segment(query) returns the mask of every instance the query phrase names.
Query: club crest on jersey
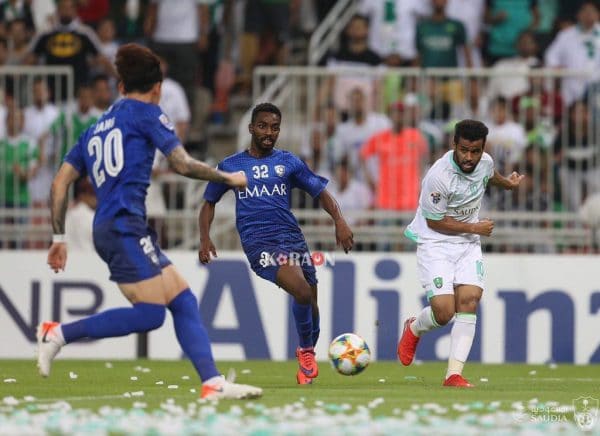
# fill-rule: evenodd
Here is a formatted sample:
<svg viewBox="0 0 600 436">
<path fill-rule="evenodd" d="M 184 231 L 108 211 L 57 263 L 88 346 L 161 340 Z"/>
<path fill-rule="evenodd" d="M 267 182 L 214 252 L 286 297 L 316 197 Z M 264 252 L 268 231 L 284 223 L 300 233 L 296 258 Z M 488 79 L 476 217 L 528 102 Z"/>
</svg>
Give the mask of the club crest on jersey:
<svg viewBox="0 0 600 436">
<path fill-rule="evenodd" d="M 166 114 L 162 113 L 159 117 L 159 121 L 168 129 L 170 130 L 174 130 L 174 126 Z"/>
<path fill-rule="evenodd" d="M 274 168 L 277 176 L 282 177 L 285 173 L 285 167 L 282 165 L 275 165 Z"/>
<path fill-rule="evenodd" d="M 431 196 L 432 201 L 434 204 L 438 204 L 440 202 L 441 198 L 441 194 L 438 192 L 434 192 L 430 194 Z"/>
</svg>

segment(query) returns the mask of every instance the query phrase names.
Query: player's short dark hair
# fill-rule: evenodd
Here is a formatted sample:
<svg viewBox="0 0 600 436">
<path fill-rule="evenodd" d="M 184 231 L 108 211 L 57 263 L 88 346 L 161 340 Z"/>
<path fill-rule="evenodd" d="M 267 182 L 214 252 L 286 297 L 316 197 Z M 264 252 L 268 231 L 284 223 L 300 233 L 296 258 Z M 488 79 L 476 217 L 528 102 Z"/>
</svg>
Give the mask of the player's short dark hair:
<svg viewBox="0 0 600 436">
<path fill-rule="evenodd" d="M 458 144 L 460 137 L 469 141 L 477 141 L 483 139 L 483 146 L 485 146 L 487 135 L 489 131 L 486 125 L 480 121 L 470 119 L 466 119 L 459 122 L 455 125 L 454 142 L 455 145 Z"/>
<path fill-rule="evenodd" d="M 256 105 L 252 111 L 251 120 L 253 124 L 256 119 L 258 113 L 263 112 L 271 113 L 277 115 L 280 119 L 280 121 L 282 117 L 280 109 L 278 107 L 271 103 L 261 103 L 257 105 Z"/>
<path fill-rule="evenodd" d="M 121 46 L 117 52 L 115 64 L 119 78 L 123 84 L 125 92 L 139 92 L 144 93 L 150 91 L 155 84 L 163 81 L 163 76 L 161 71 L 159 58 L 149 49 L 138 44 L 130 43 Z"/>
</svg>

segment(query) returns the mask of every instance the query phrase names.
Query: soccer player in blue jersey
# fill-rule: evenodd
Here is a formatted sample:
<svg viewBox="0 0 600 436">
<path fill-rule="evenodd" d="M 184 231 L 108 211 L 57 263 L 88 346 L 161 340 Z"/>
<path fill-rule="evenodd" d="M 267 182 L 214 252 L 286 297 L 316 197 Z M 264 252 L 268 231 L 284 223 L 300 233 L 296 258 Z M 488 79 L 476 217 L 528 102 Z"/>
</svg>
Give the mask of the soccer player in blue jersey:
<svg viewBox="0 0 600 436">
<path fill-rule="evenodd" d="M 216 249 L 209 236 L 210 228 L 214 215 L 215 205 L 227 190 L 234 188 L 236 198 L 236 222 L 242 245 L 251 267 L 257 275 L 280 286 L 293 297 L 292 309 L 299 340 L 296 354 L 299 364 L 296 379 L 299 384 L 311 384 L 318 373 L 314 349 L 320 332 L 317 299 L 317 281 L 315 268 L 309 260 L 310 255 L 306 242 L 296 219 L 290 209 L 290 196 L 292 188 L 300 188 L 319 200 L 323 208 L 333 218 L 335 225 L 336 242 L 347 252 L 353 247 L 353 235 L 336 201 L 326 189 L 327 179 L 314 174 L 303 161 L 290 152 L 275 148 L 280 129 L 281 111 L 271 103 L 262 103 L 253 108 L 249 130 L 252 137 L 249 149 L 226 158 L 218 166 L 219 170 L 232 172 L 243 171 L 248 178 L 248 186 L 241 188 L 232 187 L 220 182 L 209 182 L 205 192 L 199 218 L 201 243 L 198 257 L 203 264 L 209 262 L 212 255 L 216 257 Z"/>
<path fill-rule="evenodd" d="M 242 189 L 248 184 L 245 175 L 216 170 L 189 156 L 175 135 L 173 126 L 157 105 L 161 94 L 162 76 L 159 59 L 148 49 L 135 44 L 127 44 L 120 48 L 116 57 L 116 67 L 120 78 L 119 88 L 124 98 L 113 105 L 82 136 L 66 157 L 53 182 L 51 190 L 51 215 L 54 234 L 47 261 L 54 273 L 65 269 L 67 257 L 67 246 L 64 239 L 68 188 L 79 176 L 90 175 L 98 200 L 93 231 L 95 249 L 109 267 L 111 280 L 115 281 L 126 298 L 132 303 L 132 307 L 113 309 L 70 323 L 44 322 L 38 329 L 38 368 L 42 376 L 49 376 L 52 360 L 64 345 L 85 338 L 102 338 L 123 336 L 133 333 L 150 331 L 163 325 L 167 308 L 171 311 L 178 341 L 203 381 L 201 396 L 208 399 L 258 397 L 263 393 L 260 388 L 232 383 L 224 379 L 215 366 L 206 330 L 201 321 L 197 301 L 185 280 L 161 251 L 156 241 L 156 235 L 146 222 L 145 199 L 156 148 L 166 156 L 173 170 L 187 177 L 222 183 Z"/>
</svg>

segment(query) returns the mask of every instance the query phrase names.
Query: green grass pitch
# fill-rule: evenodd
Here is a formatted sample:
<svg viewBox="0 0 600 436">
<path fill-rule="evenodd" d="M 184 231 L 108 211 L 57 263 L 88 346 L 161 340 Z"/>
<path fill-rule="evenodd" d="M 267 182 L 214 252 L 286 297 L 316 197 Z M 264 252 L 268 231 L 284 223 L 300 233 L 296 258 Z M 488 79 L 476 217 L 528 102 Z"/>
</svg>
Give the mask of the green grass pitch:
<svg viewBox="0 0 600 436">
<path fill-rule="evenodd" d="M 495 365 L 467 364 L 464 375 L 477 386 L 473 389 L 442 388 L 441 384 L 445 371 L 445 363 L 427 363 L 405 367 L 395 362 L 374 362 L 361 375 L 346 377 L 335 373 L 328 362 L 320 362 L 320 375 L 312 386 L 297 386 L 295 380 L 296 362 L 219 362 L 219 367 L 225 374 L 231 368 L 237 375 L 236 381 L 261 386 L 265 395 L 258 400 L 209 402 L 198 399 L 199 383 L 189 362 L 137 360 L 133 361 L 69 360 L 57 359 L 47 380 L 39 377 L 33 360 L 0 360 L 0 434 L 29 434 L 32 430 L 61 434 L 96 432 L 110 434 L 127 434 L 131 433 L 158 434 L 173 432 L 180 434 L 336 434 L 397 434 L 403 432 L 440 431 L 444 433 L 460 433 L 464 430 L 499 432 L 503 434 L 527 433 L 531 431 L 560 431 L 566 434 L 578 434 L 580 430 L 573 417 L 573 400 L 582 397 L 600 398 L 600 371 L 594 366 L 548 365 Z M 600 424 L 591 430 L 600 434 Z"/>
</svg>

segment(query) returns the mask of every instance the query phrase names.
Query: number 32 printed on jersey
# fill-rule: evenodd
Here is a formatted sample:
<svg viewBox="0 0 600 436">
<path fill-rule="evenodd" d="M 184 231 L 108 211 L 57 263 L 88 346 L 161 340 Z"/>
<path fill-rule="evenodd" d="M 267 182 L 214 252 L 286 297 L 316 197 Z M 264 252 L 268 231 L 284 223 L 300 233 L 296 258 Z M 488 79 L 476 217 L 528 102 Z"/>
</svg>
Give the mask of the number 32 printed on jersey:
<svg viewBox="0 0 600 436">
<path fill-rule="evenodd" d="M 92 167 L 92 175 L 97 189 L 106 181 L 106 173 L 111 177 L 116 177 L 122 169 L 124 165 L 123 142 L 122 132 L 119 128 L 115 128 L 108 132 L 103 142 L 101 137 L 97 135 L 93 137 L 89 140 L 87 149 L 90 156 L 95 156 L 95 160 Z"/>
</svg>

